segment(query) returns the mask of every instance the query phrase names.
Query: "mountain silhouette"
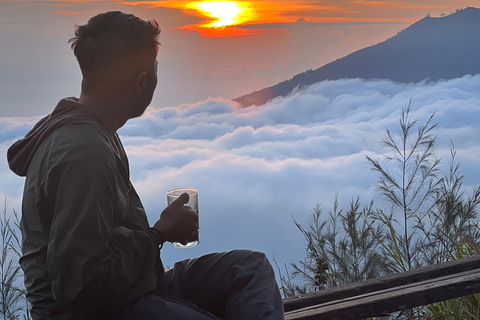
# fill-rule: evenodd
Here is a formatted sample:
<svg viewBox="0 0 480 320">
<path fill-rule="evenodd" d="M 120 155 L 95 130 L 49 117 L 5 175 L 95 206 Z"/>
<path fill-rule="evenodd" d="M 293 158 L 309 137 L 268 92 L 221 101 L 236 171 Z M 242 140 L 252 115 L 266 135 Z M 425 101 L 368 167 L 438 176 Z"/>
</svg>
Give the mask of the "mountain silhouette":
<svg viewBox="0 0 480 320">
<path fill-rule="evenodd" d="M 306 71 L 276 85 L 233 99 L 244 106 L 261 105 L 276 97 L 288 95 L 294 88 L 306 86 L 324 80 L 335 80 L 344 78 L 387 79 L 398 82 L 414 83 L 425 80 L 434 81 L 441 79 L 453 79 L 469 74 L 475 74 L 480 73 L 480 8 L 467 7 L 450 15 L 442 17 L 425 17 L 387 40 L 378 44 L 360 50 L 317 69 Z"/>
</svg>

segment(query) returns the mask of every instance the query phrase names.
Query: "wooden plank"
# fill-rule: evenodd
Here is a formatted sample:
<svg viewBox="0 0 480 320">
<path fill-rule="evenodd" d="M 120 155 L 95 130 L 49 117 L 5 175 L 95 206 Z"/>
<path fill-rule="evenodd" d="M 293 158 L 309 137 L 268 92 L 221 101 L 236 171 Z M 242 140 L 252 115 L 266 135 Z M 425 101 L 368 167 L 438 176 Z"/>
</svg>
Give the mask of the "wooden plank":
<svg viewBox="0 0 480 320">
<path fill-rule="evenodd" d="M 301 308 L 324 303 L 330 301 L 361 295 L 368 293 L 427 280 L 459 272 L 478 269 L 480 273 L 480 256 L 476 256 L 434 265 L 422 267 L 409 271 L 390 275 L 383 277 L 372 279 L 362 282 L 353 283 L 339 287 L 332 288 L 307 294 L 300 296 L 284 299 L 284 310 L 287 312 Z"/>
<path fill-rule="evenodd" d="M 342 299 L 287 312 L 285 320 L 309 320 L 330 319 L 334 320 L 353 319 L 362 319 L 370 317 L 386 315 L 390 314 L 396 311 L 407 309 L 464 296 L 480 292 L 480 274 L 479 270 L 475 269 L 456 274 L 452 274 L 407 285 L 399 286 Z"/>
</svg>

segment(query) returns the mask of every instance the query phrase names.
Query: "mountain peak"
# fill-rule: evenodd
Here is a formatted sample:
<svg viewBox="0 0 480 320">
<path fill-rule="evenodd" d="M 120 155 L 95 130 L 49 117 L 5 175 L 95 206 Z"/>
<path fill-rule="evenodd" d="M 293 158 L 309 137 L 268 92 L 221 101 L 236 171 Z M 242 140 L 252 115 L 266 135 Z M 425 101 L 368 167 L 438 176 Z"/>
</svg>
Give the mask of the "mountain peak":
<svg viewBox="0 0 480 320">
<path fill-rule="evenodd" d="M 433 18 L 428 15 L 387 40 L 376 45 L 364 48 L 315 70 L 311 70 L 295 75 L 292 79 L 284 81 L 276 85 L 235 99 L 244 106 L 261 105 L 276 97 L 288 95 L 294 88 L 306 86 L 324 80 L 335 80 L 344 78 L 387 79 L 398 82 L 419 82 L 425 80 L 435 81 L 441 79 L 451 79 L 461 77 L 468 74 L 476 74 L 480 72 L 480 9 L 471 6 L 449 15 Z"/>
</svg>

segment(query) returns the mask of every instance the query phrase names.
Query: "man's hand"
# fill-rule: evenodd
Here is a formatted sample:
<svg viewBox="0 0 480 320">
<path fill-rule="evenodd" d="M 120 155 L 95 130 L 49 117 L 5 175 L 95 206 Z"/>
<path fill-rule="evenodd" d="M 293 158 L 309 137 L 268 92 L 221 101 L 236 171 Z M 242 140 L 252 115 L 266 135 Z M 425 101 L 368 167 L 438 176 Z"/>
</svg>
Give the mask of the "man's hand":
<svg viewBox="0 0 480 320">
<path fill-rule="evenodd" d="M 160 218 L 153 227 L 161 233 L 165 241 L 174 242 L 178 242 L 184 245 L 190 242 L 198 239 L 198 232 L 199 226 L 198 217 L 198 213 L 191 208 L 192 207 L 185 206 L 189 200 L 189 194 L 184 193 L 179 197 L 166 208 L 162 211 Z"/>
</svg>

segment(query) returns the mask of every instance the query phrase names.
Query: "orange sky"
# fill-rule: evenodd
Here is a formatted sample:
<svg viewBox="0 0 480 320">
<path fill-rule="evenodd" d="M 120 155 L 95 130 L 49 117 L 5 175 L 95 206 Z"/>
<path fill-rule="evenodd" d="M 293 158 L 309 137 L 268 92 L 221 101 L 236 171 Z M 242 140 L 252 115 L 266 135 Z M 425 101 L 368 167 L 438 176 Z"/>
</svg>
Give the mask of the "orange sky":
<svg viewBox="0 0 480 320">
<path fill-rule="evenodd" d="M 438 17 L 468 6 L 478 6 L 478 0 L 411 0 L 389 1 L 351 0 L 274 0 L 206 2 L 193 0 L 167 0 L 157 1 L 145 0 L 0 0 L 0 100 L 3 104 L 24 106 L 48 98 L 46 106 L 57 101 L 57 94 L 78 95 L 80 76 L 76 62 L 67 41 L 73 34 L 73 25 L 86 23 L 89 18 L 101 12 L 117 10 L 135 14 L 144 19 L 156 19 L 162 30 L 160 41 L 162 45 L 159 54 L 159 80 L 153 105 L 159 107 L 199 101 L 208 97 L 234 98 L 281 82 L 309 69 L 315 69 L 362 48 L 384 41 L 428 14 Z M 42 115 L 45 110 L 35 110 Z M 32 101 L 24 102 L 25 96 Z"/>
<path fill-rule="evenodd" d="M 299 22 L 318 23 L 376 22 L 395 22 L 412 23 L 414 20 L 412 12 L 424 12 L 430 10 L 441 10 L 446 7 L 438 3 L 434 5 L 419 4 L 415 1 L 373 1 L 361 0 L 343 1 L 339 0 L 319 1 L 298 0 L 250 1 L 220 1 L 216 0 L 206 1 L 172 0 L 164 1 L 124 1 L 123 5 L 138 6 L 150 8 L 168 8 L 181 11 L 184 15 L 192 17 L 195 22 L 189 23 L 180 19 L 174 27 L 187 30 L 196 30 L 203 36 L 218 36 L 249 35 L 267 32 L 272 32 L 270 27 L 276 27 L 280 24 L 286 24 Z M 382 13 L 393 10 L 397 11 L 395 15 Z"/>
<path fill-rule="evenodd" d="M 355 0 L 268 0 L 246 1 L 231 1 L 209 0 L 205 1 L 193 0 L 162 0 L 158 1 L 146 0 L 105 0 L 101 1 L 89 0 L 53 0 L 49 1 L 13 0 L 0 0 L 0 5 L 14 5 L 38 3 L 56 7 L 56 13 L 66 15 L 82 15 L 93 11 L 86 11 L 86 7 L 103 7 L 111 5 L 129 7 L 141 7 L 145 9 L 170 9 L 171 16 L 176 20 L 171 19 L 169 28 L 178 28 L 186 30 L 196 30 L 203 36 L 216 36 L 249 35 L 267 32 L 266 24 L 296 23 L 299 19 L 310 23 L 371 22 L 396 22 L 411 23 L 429 13 L 433 15 L 447 14 L 458 8 L 475 5 L 475 0 L 442 0 L 434 1 L 408 0 L 397 1 Z M 232 18 L 229 23 L 222 22 L 222 16 L 230 14 Z M 238 12 L 233 12 L 227 10 L 229 6 L 239 8 Z M 262 28 L 243 27 L 262 24 Z M 206 27 L 206 25 L 218 23 L 216 27 Z M 218 10 L 222 6 L 227 9 Z M 213 8 L 216 12 L 208 11 Z"/>
</svg>

